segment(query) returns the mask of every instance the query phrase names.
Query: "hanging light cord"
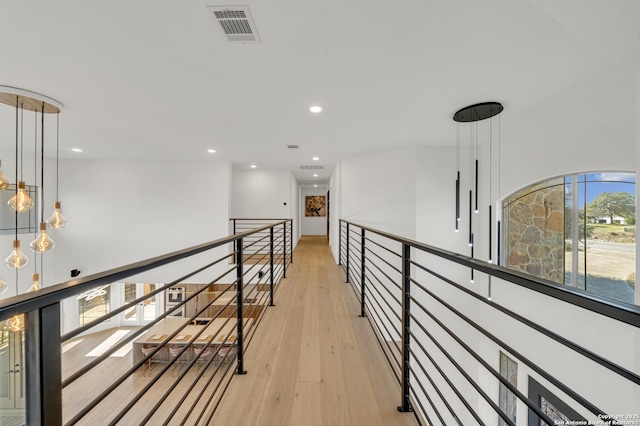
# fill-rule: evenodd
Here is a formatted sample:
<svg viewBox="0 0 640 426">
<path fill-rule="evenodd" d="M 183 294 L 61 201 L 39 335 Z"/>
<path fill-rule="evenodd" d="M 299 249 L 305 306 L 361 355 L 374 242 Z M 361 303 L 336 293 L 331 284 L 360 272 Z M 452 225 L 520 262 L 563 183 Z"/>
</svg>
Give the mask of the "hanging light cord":
<svg viewBox="0 0 640 426">
<path fill-rule="evenodd" d="M 15 185 L 16 198 L 17 200 L 18 188 L 18 153 L 19 137 L 18 133 L 19 129 L 19 98 L 17 95 L 16 100 L 16 153 L 15 176 L 16 176 Z M 18 240 L 18 213 L 16 208 L 15 215 L 15 240 Z M 15 270 L 15 280 L 16 296 L 19 293 L 18 288 L 18 267 Z"/>
<path fill-rule="evenodd" d="M 41 222 L 45 222 L 44 213 L 44 114 L 45 104 L 43 101 L 42 105 L 41 122 Z"/>
<path fill-rule="evenodd" d="M 19 97 L 16 97 L 16 147 L 15 170 L 15 190 L 16 198 L 17 200 L 18 188 L 18 163 L 19 141 Z M 15 240 L 19 239 L 18 238 L 18 213 L 16 208 L 15 215 Z"/>
<path fill-rule="evenodd" d="M 35 155 L 37 152 L 37 140 L 38 142 L 37 134 L 38 136 L 37 130 L 38 126 L 37 125 L 38 121 L 37 118 L 37 111 L 35 111 L 34 124 L 34 182 L 37 182 L 37 155 Z M 34 255 L 34 273 L 35 275 L 38 271 L 37 264 L 37 256 Z M 37 236 L 37 229 L 34 233 L 36 238 Z"/>
<path fill-rule="evenodd" d="M 56 115 L 57 120 L 56 127 L 56 201 L 59 201 L 59 110 Z"/>
</svg>

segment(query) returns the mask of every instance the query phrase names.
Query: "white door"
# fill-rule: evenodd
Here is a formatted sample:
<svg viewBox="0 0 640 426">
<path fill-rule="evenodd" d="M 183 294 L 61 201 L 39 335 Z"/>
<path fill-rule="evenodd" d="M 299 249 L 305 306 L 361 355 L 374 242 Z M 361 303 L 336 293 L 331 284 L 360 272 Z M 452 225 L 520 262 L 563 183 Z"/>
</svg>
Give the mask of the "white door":
<svg viewBox="0 0 640 426">
<path fill-rule="evenodd" d="M 122 324 L 135 326 L 147 324 L 158 316 L 160 307 L 162 304 L 160 298 L 162 294 L 157 294 L 129 308 L 123 313 Z M 156 289 L 156 284 L 152 283 L 123 283 L 123 300 L 124 304 L 129 303 L 138 298 L 148 294 Z"/>
<path fill-rule="evenodd" d="M 25 364 L 24 355 L 24 332 L 14 332 L 4 329 L 0 333 L 0 409 L 25 409 L 25 377 L 24 368 Z"/>
</svg>

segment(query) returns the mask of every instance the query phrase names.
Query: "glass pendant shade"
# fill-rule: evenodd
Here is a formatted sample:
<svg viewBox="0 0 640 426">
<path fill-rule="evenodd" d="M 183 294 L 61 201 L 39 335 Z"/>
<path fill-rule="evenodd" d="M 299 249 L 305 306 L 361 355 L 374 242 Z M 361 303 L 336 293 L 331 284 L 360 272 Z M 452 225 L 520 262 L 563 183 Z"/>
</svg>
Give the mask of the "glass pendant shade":
<svg viewBox="0 0 640 426">
<path fill-rule="evenodd" d="M 24 330 L 24 316 L 25 315 L 21 314 L 20 315 L 16 315 L 9 319 L 5 322 L 6 328 L 14 333 L 21 332 Z"/>
<path fill-rule="evenodd" d="M 41 286 L 39 282 L 39 275 L 38 273 L 34 273 L 32 276 L 32 281 L 33 281 L 32 285 L 27 292 L 32 292 L 37 291 L 41 289 Z"/>
<path fill-rule="evenodd" d="M 8 289 L 8 285 L 5 281 L 1 280 L 0 281 L 0 295 L 4 294 Z"/>
<path fill-rule="evenodd" d="M 16 269 L 20 269 L 27 265 L 28 261 L 28 257 L 20 251 L 20 240 L 14 240 L 13 245 L 14 248 L 12 252 L 5 260 L 5 262 L 9 268 Z"/>
<path fill-rule="evenodd" d="M 0 161 L 0 190 L 4 190 L 5 189 L 10 185 L 10 181 L 7 177 L 2 171 L 1 166 L 1 159 Z"/>
<path fill-rule="evenodd" d="M 57 200 L 54 205 L 54 211 L 50 217 L 46 221 L 52 229 L 61 229 L 66 226 L 68 222 L 66 218 L 62 214 L 60 210 L 61 203 Z"/>
<path fill-rule="evenodd" d="M 30 247 L 32 251 L 39 253 L 46 253 L 51 251 L 55 247 L 55 243 L 53 239 L 47 234 L 46 227 L 47 223 L 43 222 L 40 225 L 40 232 L 34 240 L 30 243 Z"/>
<path fill-rule="evenodd" d="M 9 206 L 14 210 L 18 212 L 24 212 L 29 210 L 32 206 L 33 202 L 25 190 L 25 184 L 22 180 L 18 184 L 18 190 L 17 194 L 8 201 Z"/>
</svg>

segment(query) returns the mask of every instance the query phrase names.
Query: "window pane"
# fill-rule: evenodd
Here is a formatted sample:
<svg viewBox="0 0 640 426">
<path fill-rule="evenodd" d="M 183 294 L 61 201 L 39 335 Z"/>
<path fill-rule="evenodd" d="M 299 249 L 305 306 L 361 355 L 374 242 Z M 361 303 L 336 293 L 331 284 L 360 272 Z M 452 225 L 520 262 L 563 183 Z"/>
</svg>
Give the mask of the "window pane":
<svg viewBox="0 0 640 426">
<path fill-rule="evenodd" d="M 586 208 L 586 249 L 585 253 L 586 275 L 586 290 L 607 297 L 634 304 L 635 268 L 635 184 L 629 181 L 629 175 L 615 174 L 594 174 L 587 177 L 585 190 Z"/>
<path fill-rule="evenodd" d="M 88 291 L 78 296 L 79 314 L 79 321 L 80 325 L 84 325 L 110 312 L 110 285 L 106 285 Z"/>
<path fill-rule="evenodd" d="M 124 283 L 124 303 L 126 304 L 131 302 L 136 299 L 136 283 Z M 135 306 L 130 307 L 125 311 L 124 316 L 125 320 L 130 321 L 135 321 L 137 316 L 137 306 L 133 305 Z"/>
<path fill-rule="evenodd" d="M 539 277 L 630 303 L 634 303 L 635 283 L 635 174 L 602 172 L 571 175 L 538 183 L 524 189 L 505 200 L 503 207 L 503 218 L 506 254 L 503 260 L 507 267 Z"/>
</svg>

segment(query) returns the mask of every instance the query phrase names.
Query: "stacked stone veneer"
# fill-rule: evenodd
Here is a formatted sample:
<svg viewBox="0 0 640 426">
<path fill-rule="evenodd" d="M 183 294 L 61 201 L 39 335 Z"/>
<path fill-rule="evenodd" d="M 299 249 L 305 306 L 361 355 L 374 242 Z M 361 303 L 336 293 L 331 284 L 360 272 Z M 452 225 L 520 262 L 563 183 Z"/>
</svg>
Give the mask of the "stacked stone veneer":
<svg viewBox="0 0 640 426">
<path fill-rule="evenodd" d="M 565 210 L 563 178 L 558 178 L 530 187 L 511 197 L 505 203 L 506 207 L 507 241 L 507 266 L 512 269 L 520 271 L 542 278 L 560 283 L 564 283 L 564 218 Z"/>
</svg>

